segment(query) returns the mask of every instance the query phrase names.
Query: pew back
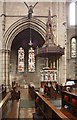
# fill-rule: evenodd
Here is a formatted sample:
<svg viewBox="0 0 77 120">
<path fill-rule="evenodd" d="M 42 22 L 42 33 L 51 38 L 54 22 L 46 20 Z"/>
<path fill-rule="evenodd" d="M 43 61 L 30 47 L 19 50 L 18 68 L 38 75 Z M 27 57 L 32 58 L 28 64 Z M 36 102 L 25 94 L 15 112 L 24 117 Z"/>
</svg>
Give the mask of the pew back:
<svg viewBox="0 0 77 120">
<path fill-rule="evenodd" d="M 15 120 L 19 119 L 19 110 L 20 100 L 14 100 L 11 107 L 11 111 L 9 113 L 7 118 L 10 119 L 8 118 L 13 119 L 17 119 Z"/>
<path fill-rule="evenodd" d="M 0 100 L 1 100 L 5 97 L 6 93 L 6 88 L 3 84 L 1 85 L 0 86 Z"/>
<path fill-rule="evenodd" d="M 64 115 L 60 110 L 56 109 L 56 107 L 49 101 L 48 97 L 47 97 L 43 94 L 41 93 L 36 91 L 32 86 L 32 89 L 30 85 L 29 87 L 29 92 L 33 99 L 35 99 L 35 104 L 36 112 L 38 116 L 38 119 L 40 120 L 41 119 L 48 120 L 52 119 L 55 120 L 53 119 L 60 120 L 66 120 L 64 119 L 69 120 L 69 118 Z"/>
<path fill-rule="evenodd" d="M 7 111 L 8 102 L 10 98 L 11 94 L 10 91 L 0 103 L 0 119 L 2 119 L 5 115 Z"/>
<path fill-rule="evenodd" d="M 39 117 L 41 117 L 48 120 L 49 119 L 63 120 L 65 119 L 69 120 L 60 110 L 56 109 L 56 107 L 46 98 L 44 97 L 46 96 L 42 96 L 44 95 L 38 92 L 35 92 L 36 95 L 35 96 L 39 98 L 38 102 L 36 103 L 37 107 L 38 110 L 37 110 Z"/>
<path fill-rule="evenodd" d="M 74 115 L 77 117 L 77 94 L 65 91 L 62 91 L 62 107 L 63 107 L 69 111 Z"/>
</svg>

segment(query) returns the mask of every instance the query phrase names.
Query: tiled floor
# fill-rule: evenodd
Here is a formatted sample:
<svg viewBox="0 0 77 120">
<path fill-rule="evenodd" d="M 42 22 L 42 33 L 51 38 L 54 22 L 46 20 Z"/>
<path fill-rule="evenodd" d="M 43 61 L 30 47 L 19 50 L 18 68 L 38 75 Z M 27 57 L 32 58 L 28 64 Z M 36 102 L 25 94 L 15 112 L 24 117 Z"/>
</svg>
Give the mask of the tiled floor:
<svg viewBox="0 0 77 120">
<path fill-rule="evenodd" d="M 29 108 L 31 107 L 27 108 L 29 107 L 26 108 L 25 106 L 23 107 L 20 106 L 20 114 L 19 118 L 22 119 L 23 118 L 27 120 L 28 119 L 33 120 L 33 113 L 35 112 L 35 108 L 33 107 Z M 20 91 L 21 95 L 21 101 L 23 100 L 24 101 L 28 101 L 26 100 L 31 101 L 31 98 L 28 93 L 28 89 L 24 88 L 20 89 L 21 93 Z M 19 103 L 21 104 L 21 102 Z M 26 103 L 25 102 L 25 104 L 26 104 Z"/>
<path fill-rule="evenodd" d="M 32 120 L 33 118 L 32 112 L 33 114 L 35 110 L 34 108 L 23 108 L 21 109 L 20 110 L 20 119 L 24 118 L 27 119 L 31 119 Z"/>
</svg>

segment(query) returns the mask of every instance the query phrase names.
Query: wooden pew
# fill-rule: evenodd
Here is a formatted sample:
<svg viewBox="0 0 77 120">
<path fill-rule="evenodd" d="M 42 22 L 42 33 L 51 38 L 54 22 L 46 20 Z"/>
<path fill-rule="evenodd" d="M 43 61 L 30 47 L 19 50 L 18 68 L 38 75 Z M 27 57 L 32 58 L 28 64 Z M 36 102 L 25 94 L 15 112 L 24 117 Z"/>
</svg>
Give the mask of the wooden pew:
<svg viewBox="0 0 77 120">
<path fill-rule="evenodd" d="M 71 120 L 77 120 L 77 118 L 70 113 L 72 112 L 67 111 L 63 106 L 60 111 L 65 115 Z"/>
<path fill-rule="evenodd" d="M 11 92 L 11 98 L 12 102 L 11 109 L 7 117 L 9 120 L 9 118 L 16 119 L 16 120 L 19 119 L 19 110 L 20 106 L 19 108 L 20 102 L 20 90 L 17 88 L 19 87 L 14 84 L 13 88 Z"/>
<path fill-rule="evenodd" d="M 12 90 L 11 93 L 11 97 L 12 101 L 17 100 L 21 99 L 20 98 L 20 91 L 17 91 L 15 90 L 16 88 Z"/>
<path fill-rule="evenodd" d="M 29 93 L 32 99 L 35 99 L 35 92 L 34 91 L 35 89 L 33 85 L 29 85 L 28 87 L 29 89 Z"/>
<path fill-rule="evenodd" d="M 5 87 L 2 83 L 2 85 L 0 85 L 0 99 L 2 100 L 6 95 L 6 85 Z"/>
<path fill-rule="evenodd" d="M 19 112 L 20 98 L 20 90 L 18 90 L 18 85 L 17 87 L 14 83 L 13 89 L 11 91 L 11 98 L 12 102 L 11 109 L 7 117 L 9 120 L 9 118 L 16 119 L 16 120 L 19 119 Z"/>
<path fill-rule="evenodd" d="M 4 116 L 5 118 L 5 115 L 8 109 L 8 102 L 10 98 L 11 94 L 10 92 L 9 92 L 0 103 L 0 118 L 1 120 Z"/>
<path fill-rule="evenodd" d="M 13 93 L 13 89 L 11 92 L 7 93 L 7 94 L 1 102 L 0 105 L 0 119 L 3 119 L 14 118 L 18 119 L 19 115 L 19 111 L 20 97 L 20 91 L 16 92 L 14 91 Z M 10 101 L 10 109 L 9 106 L 9 99 Z"/>
<path fill-rule="evenodd" d="M 41 93 L 36 91 L 33 87 L 32 89 L 30 85 L 29 88 L 30 88 L 29 91 L 32 96 L 32 92 L 33 94 L 33 96 L 35 100 L 35 105 L 36 113 L 33 113 L 33 119 L 36 120 L 36 119 L 39 120 L 51 120 L 49 119 L 56 120 L 69 120 L 69 118 L 64 115 L 60 110 L 56 109 L 56 107 L 50 102 L 48 97 Z"/>
<path fill-rule="evenodd" d="M 77 119 L 77 94 L 76 94 L 69 92 L 66 91 L 62 91 L 62 107 L 61 111 L 65 114 L 71 119 Z"/>
<path fill-rule="evenodd" d="M 19 119 L 19 110 L 20 100 L 14 100 L 11 107 L 11 111 L 9 113 L 7 118 L 10 119 L 8 118 L 17 119 L 15 120 Z"/>
<path fill-rule="evenodd" d="M 55 120 L 53 119 L 60 120 L 66 120 L 64 119 L 69 120 L 60 110 L 56 109 L 56 107 L 46 98 L 44 97 L 46 96 L 42 96 L 44 95 L 38 92 L 35 92 L 36 96 L 35 94 L 36 98 L 38 97 L 39 99 L 37 103 L 36 102 L 37 106 L 37 110 L 39 118 L 40 119 L 41 118 L 45 118 L 43 119 L 47 120 L 50 119 L 48 120 L 52 119 Z"/>
</svg>

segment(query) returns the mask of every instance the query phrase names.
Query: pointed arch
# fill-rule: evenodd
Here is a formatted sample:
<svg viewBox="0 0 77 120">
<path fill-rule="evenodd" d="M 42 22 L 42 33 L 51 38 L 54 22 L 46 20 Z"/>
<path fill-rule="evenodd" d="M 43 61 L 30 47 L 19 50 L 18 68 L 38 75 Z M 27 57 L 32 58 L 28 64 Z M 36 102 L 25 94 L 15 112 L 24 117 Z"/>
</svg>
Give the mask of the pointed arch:
<svg viewBox="0 0 77 120">
<path fill-rule="evenodd" d="M 22 32 L 21 31 L 30 27 L 30 23 L 31 24 L 31 28 L 38 32 L 43 38 L 45 40 L 46 35 L 45 37 L 46 33 L 46 25 L 41 21 L 35 18 L 31 18 L 31 20 L 28 19 L 24 17 L 24 18 L 21 19 L 17 21 L 9 27 L 9 28 L 4 35 L 3 48 L 9 50 L 11 50 L 11 46 L 12 42 L 18 33 Z"/>
</svg>

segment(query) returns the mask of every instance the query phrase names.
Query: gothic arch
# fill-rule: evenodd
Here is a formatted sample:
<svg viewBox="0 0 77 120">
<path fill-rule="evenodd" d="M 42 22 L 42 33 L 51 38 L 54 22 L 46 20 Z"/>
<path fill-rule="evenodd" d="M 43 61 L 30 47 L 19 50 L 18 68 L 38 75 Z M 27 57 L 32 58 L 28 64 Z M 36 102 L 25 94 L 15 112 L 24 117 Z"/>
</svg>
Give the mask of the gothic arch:
<svg viewBox="0 0 77 120">
<path fill-rule="evenodd" d="M 11 46 L 12 42 L 18 33 L 22 32 L 21 31 L 30 27 L 39 33 L 43 38 L 45 41 L 46 29 L 46 25 L 41 21 L 33 17 L 33 19 L 32 17 L 30 21 L 29 19 L 24 17 L 24 18 L 21 19 L 17 21 L 9 27 L 9 28 L 4 35 L 3 48 L 7 50 L 11 50 Z"/>
</svg>

